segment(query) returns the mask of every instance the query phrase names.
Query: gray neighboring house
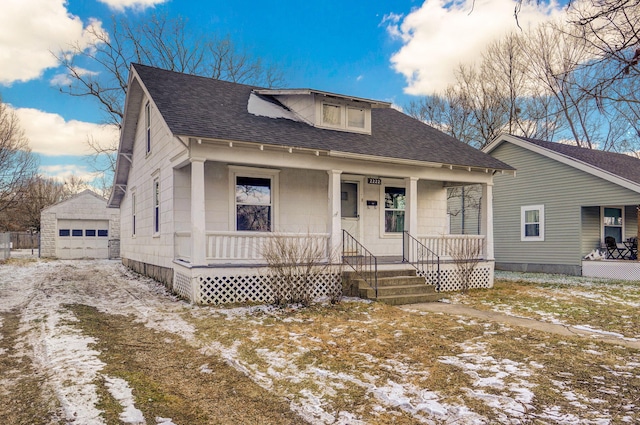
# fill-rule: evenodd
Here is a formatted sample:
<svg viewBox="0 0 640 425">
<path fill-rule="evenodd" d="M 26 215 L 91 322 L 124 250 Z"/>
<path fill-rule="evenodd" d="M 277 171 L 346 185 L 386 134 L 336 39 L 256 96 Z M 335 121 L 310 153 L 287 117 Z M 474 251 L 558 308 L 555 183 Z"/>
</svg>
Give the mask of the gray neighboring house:
<svg viewBox="0 0 640 425">
<path fill-rule="evenodd" d="M 627 155 L 508 135 L 502 135 L 484 148 L 485 152 L 517 169 L 516 175 L 497 175 L 494 179 L 494 213 L 495 231 L 494 236 L 496 269 L 519 271 L 542 272 L 636 280 L 640 274 L 640 262 L 627 260 L 585 260 L 586 256 L 596 250 L 603 252 L 605 236 L 613 236 L 619 244 L 638 235 L 638 210 L 640 203 L 640 160 Z"/>
<path fill-rule="evenodd" d="M 120 213 L 118 209 L 107 208 L 107 200 L 90 190 L 86 190 L 68 199 L 43 209 L 41 213 L 41 257 L 48 258 L 70 259 L 93 258 L 119 258 Z"/>
</svg>

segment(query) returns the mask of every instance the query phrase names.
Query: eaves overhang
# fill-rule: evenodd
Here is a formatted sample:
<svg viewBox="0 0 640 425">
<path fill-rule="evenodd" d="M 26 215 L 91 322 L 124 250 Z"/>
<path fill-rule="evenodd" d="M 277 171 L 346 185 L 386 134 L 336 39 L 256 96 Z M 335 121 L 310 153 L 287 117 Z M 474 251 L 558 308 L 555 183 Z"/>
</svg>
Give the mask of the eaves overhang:
<svg viewBox="0 0 640 425">
<path fill-rule="evenodd" d="M 573 157 L 526 141 L 516 136 L 508 134 L 504 134 L 499 136 L 483 149 L 482 151 L 489 154 L 504 142 L 508 142 L 520 147 L 539 154 L 554 160 L 605 180 L 630 190 L 640 193 L 640 184 L 609 171 Z"/>
</svg>

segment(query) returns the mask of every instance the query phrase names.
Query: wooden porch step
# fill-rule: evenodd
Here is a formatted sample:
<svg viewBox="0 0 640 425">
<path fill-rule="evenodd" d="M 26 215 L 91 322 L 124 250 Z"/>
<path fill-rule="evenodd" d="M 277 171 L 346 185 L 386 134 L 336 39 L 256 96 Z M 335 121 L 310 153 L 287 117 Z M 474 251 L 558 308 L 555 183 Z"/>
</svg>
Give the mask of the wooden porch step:
<svg viewBox="0 0 640 425">
<path fill-rule="evenodd" d="M 436 294 L 435 287 L 431 285 L 424 284 L 424 279 L 421 284 L 386 286 L 378 286 L 378 299 L 383 297 L 415 295 Z M 376 299 L 375 291 L 376 290 L 368 286 L 364 287 L 360 287 L 359 291 L 361 298 Z"/>
<path fill-rule="evenodd" d="M 414 295 L 392 296 L 388 296 L 378 297 L 376 300 L 390 305 L 401 305 L 421 303 L 434 302 L 438 302 L 444 296 L 438 293 L 431 294 Z"/>
</svg>

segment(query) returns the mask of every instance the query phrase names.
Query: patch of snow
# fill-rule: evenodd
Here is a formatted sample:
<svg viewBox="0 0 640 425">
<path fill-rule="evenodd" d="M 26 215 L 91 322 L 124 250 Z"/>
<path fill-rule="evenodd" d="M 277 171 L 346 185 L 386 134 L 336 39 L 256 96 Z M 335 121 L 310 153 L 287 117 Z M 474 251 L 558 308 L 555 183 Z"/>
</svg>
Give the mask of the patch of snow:
<svg viewBox="0 0 640 425">
<path fill-rule="evenodd" d="M 305 122 L 291 111 L 283 107 L 272 102 L 270 102 L 259 96 L 251 92 L 248 102 L 247 109 L 250 114 L 271 118 L 282 118 L 300 122 Z"/>
<path fill-rule="evenodd" d="M 124 410 L 119 416 L 121 421 L 127 424 L 140 425 L 145 425 L 146 421 L 141 411 L 135 407 L 133 399 L 132 391 L 127 382 L 119 378 L 104 376 L 106 386 L 109 392 L 120 404 Z"/>
</svg>

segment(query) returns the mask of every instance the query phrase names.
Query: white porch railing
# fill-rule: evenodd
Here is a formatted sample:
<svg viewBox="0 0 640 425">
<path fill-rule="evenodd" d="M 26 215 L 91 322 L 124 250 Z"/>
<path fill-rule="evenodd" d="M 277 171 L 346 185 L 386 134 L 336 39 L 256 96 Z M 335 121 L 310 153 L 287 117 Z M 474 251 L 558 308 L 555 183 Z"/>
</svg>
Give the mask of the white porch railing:
<svg viewBox="0 0 640 425">
<path fill-rule="evenodd" d="M 481 258 L 486 258 L 486 237 L 483 235 L 422 235 L 415 238 L 440 257 L 441 260 L 451 260 L 453 252 L 462 252 L 463 248 L 467 252 L 479 252 Z"/>
<path fill-rule="evenodd" d="M 303 241 L 310 238 L 324 250 L 325 258 L 328 259 L 330 255 L 329 234 L 321 233 L 312 234 L 300 233 L 234 232 L 213 232 L 209 231 L 205 233 L 206 238 L 206 262 L 211 263 L 255 263 L 263 260 L 262 251 L 264 245 L 268 240 L 278 237 Z M 440 257 L 441 260 L 448 260 L 452 259 L 451 253 L 461 249 L 466 244 L 472 244 L 466 252 L 481 252 L 481 258 L 486 258 L 485 235 L 422 235 L 415 238 Z M 176 232 L 174 237 L 175 259 L 191 262 L 191 232 Z"/>
<path fill-rule="evenodd" d="M 294 233 L 248 232 L 244 233 L 232 232 L 205 232 L 206 252 L 205 258 L 208 263 L 232 262 L 241 263 L 253 263 L 263 260 L 263 250 L 266 243 L 275 238 L 284 238 L 292 241 L 296 240 L 303 244 L 312 243 L 311 247 L 323 253 L 321 260 L 328 260 L 330 252 L 329 243 L 329 234 L 319 233 L 314 234 Z M 176 232 L 174 236 L 175 258 L 181 260 L 189 262 L 191 258 L 191 232 Z"/>
</svg>

